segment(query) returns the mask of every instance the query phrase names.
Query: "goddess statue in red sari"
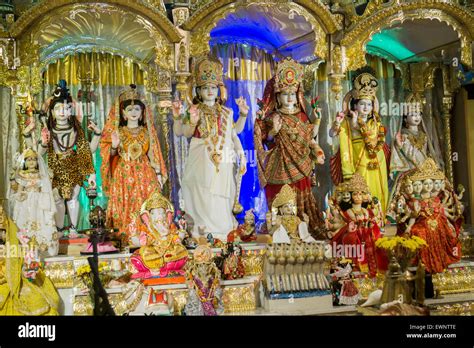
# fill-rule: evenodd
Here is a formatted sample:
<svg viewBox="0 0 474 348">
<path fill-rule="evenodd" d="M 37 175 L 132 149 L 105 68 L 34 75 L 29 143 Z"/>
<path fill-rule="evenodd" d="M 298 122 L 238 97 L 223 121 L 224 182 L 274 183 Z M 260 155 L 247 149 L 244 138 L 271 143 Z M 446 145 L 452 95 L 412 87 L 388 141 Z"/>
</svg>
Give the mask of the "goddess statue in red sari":
<svg viewBox="0 0 474 348">
<path fill-rule="evenodd" d="M 306 112 L 302 83 L 303 67 L 289 57 L 278 64 L 276 75 L 267 83 L 264 93 L 260 114 L 255 124 L 254 141 L 257 154 L 260 186 L 264 188 L 269 208 L 272 208 L 272 201 L 286 183 L 297 193 L 297 209 L 299 217 L 303 219 L 305 213 L 309 218 L 310 231 L 318 230 L 322 222 L 312 190 L 311 177 L 316 164 L 324 163 L 324 154 L 315 139 L 318 133 L 319 127 L 320 113 L 318 109 L 313 109 L 316 116 L 316 121 L 313 125 Z"/>
</svg>

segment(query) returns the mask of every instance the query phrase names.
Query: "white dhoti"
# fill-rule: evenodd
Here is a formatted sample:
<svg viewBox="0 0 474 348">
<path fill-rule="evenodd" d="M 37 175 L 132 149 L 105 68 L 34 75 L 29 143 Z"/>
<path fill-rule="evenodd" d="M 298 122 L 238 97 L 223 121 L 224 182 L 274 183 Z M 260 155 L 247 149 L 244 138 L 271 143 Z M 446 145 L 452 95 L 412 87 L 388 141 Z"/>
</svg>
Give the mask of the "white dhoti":
<svg viewBox="0 0 474 348">
<path fill-rule="evenodd" d="M 208 146 L 204 139 L 193 137 L 190 144 L 189 152 L 185 167 L 182 183 L 182 191 L 184 202 L 184 210 L 194 219 L 193 237 L 199 237 L 199 227 L 204 228 L 204 238 L 208 233 L 212 233 L 213 237 L 221 240 L 226 241 L 228 233 L 232 231 L 238 224 L 232 212 L 234 202 L 236 193 L 236 188 L 234 168 L 235 153 L 231 137 L 232 127 L 231 122 L 227 127 L 224 145 L 222 151 L 222 160 L 218 167 L 219 171 L 211 160 Z"/>
</svg>

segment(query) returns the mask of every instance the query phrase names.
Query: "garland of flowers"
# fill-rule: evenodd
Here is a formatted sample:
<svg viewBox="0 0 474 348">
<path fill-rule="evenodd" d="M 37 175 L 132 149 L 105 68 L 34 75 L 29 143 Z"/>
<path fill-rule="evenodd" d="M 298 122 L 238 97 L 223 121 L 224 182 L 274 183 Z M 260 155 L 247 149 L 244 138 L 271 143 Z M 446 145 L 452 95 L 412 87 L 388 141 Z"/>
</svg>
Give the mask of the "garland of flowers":
<svg viewBox="0 0 474 348">
<path fill-rule="evenodd" d="M 372 144 L 369 137 L 370 131 L 366 122 L 359 118 L 358 123 L 362 136 L 370 158 L 376 158 L 378 152 L 383 148 L 385 141 L 385 129 L 383 125 L 378 126 L 377 142 L 376 145 Z M 377 122 L 377 121 L 374 117 L 374 121 Z"/>
</svg>

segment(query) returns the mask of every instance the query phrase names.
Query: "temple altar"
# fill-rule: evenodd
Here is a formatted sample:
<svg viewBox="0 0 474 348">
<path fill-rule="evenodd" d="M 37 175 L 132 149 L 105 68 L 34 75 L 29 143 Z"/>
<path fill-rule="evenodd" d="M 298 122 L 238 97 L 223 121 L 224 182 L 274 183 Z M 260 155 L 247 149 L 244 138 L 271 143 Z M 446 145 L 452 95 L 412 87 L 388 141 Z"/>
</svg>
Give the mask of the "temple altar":
<svg viewBox="0 0 474 348">
<path fill-rule="evenodd" d="M 235 316 L 255 315 L 461 316 L 474 314 L 474 45 L 474 7 L 472 1 L 416 0 L 272 0 L 143 0 L 39 1 L 5 0 L 0 2 L 0 315 L 55 314 L 66 316 Z"/>
</svg>

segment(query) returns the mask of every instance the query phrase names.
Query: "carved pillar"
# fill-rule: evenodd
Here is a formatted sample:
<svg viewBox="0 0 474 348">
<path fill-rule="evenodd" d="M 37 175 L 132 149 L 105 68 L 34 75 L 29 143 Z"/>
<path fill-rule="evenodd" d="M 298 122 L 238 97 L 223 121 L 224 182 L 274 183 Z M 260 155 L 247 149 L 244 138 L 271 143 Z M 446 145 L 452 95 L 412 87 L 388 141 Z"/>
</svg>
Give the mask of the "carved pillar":
<svg viewBox="0 0 474 348">
<path fill-rule="evenodd" d="M 443 119 L 444 125 L 445 149 L 445 154 L 444 154 L 446 166 L 446 175 L 451 184 L 454 184 L 452 156 L 452 147 L 451 132 L 451 128 L 450 124 L 452 115 L 451 116 L 451 111 L 453 104 L 453 100 L 452 96 L 446 95 L 443 98 Z"/>
<path fill-rule="evenodd" d="M 331 51 L 331 73 L 329 74 L 329 78 L 331 82 L 331 90 L 334 94 L 335 99 L 339 100 L 341 96 L 342 88 L 341 82 L 345 77 L 344 70 L 345 72 L 345 58 L 344 53 L 341 46 L 335 45 Z"/>
<path fill-rule="evenodd" d="M 446 145 L 445 151 L 446 165 L 446 176 L 454 187 L 453 162 L 452 142 L 451 135 L 451 125 L 452 111 L 454 95 L 460 86 L 457 77 L 456 70 L 452 66 L 442 65 L 443 89 L 444 94 L 443 99 L 443 111 L 444 129 Z"/>
</svg>

